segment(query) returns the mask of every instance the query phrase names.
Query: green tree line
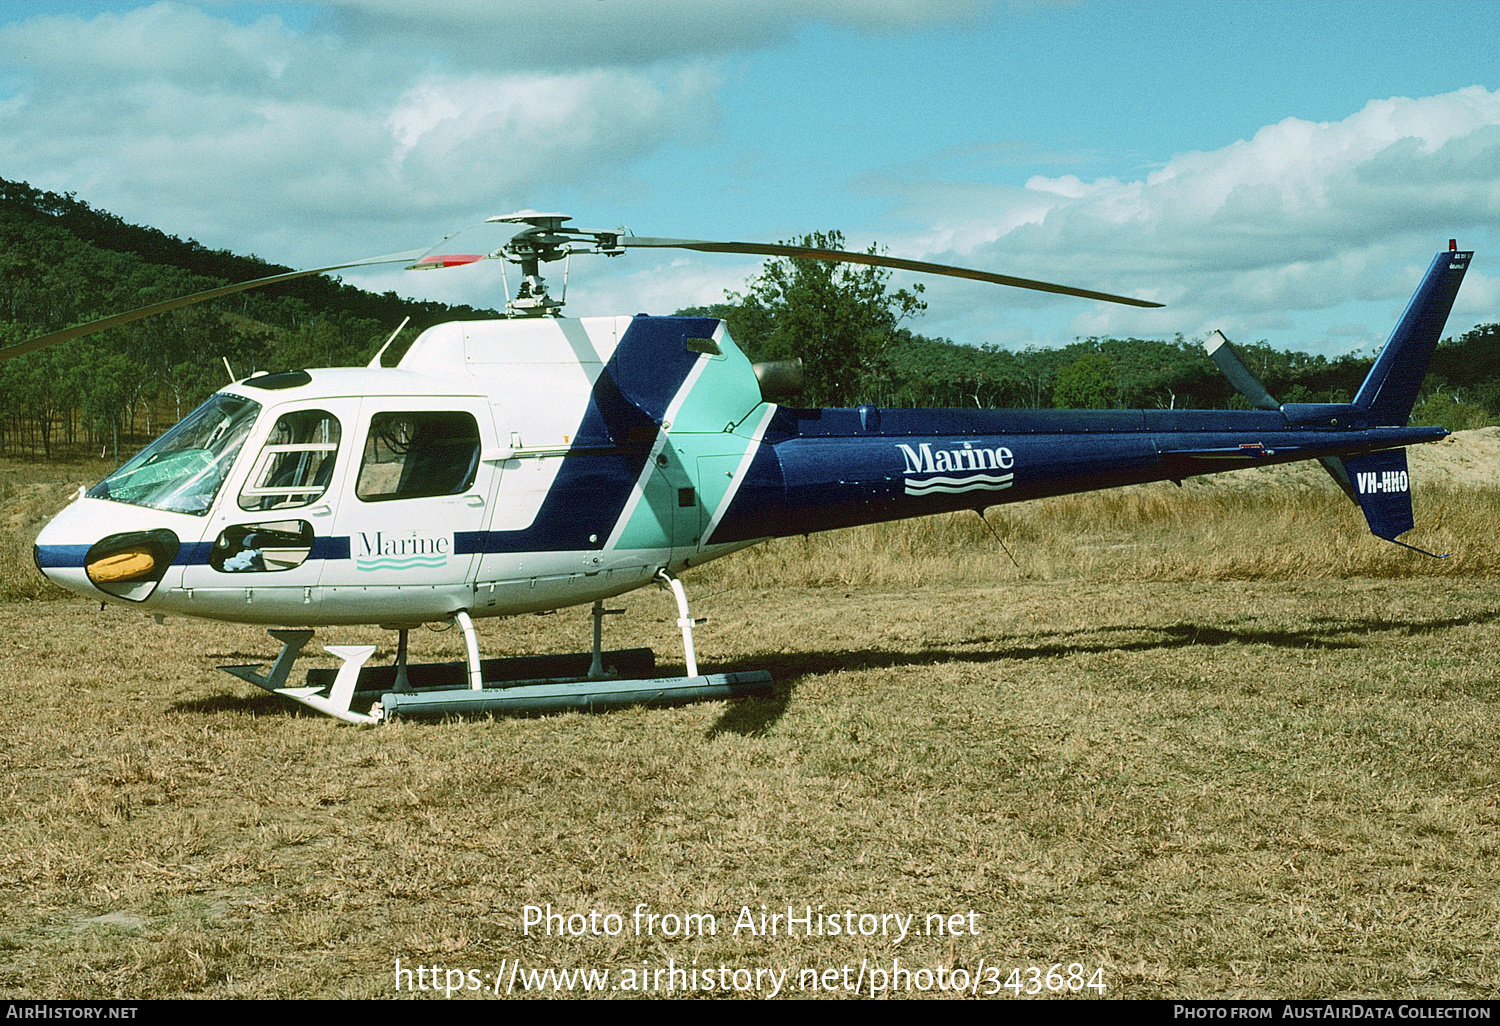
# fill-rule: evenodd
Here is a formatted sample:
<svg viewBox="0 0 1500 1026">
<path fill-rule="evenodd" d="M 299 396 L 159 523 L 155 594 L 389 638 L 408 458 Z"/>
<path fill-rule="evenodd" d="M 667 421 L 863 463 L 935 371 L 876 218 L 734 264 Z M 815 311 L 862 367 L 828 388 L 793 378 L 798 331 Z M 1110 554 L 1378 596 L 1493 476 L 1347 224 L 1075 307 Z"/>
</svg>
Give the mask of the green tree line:
<svg viewBox="0 0 1500 1026">
<path fill-rule="evenodd" d="M 753 360 L 802 358 L 808 384 L 801 401 L 807 404 L 957 407 L 1232 408 L 1246 405 L 1193 340 L 1088 338 L 1058 349 L 1007 350 L 963 345 L 918 334 L 912 326 L 925 308 L 921 285 L 892 290 L 889 271 L 873 267 L 790 259 L 768 261 L 740 292 L 727 293 L 723 303 L 679 312 L 726 318 L 732 335 Z M 440 321 L 495 313 L 369 293 L 324 277 L 313 277 L 173 312 L 0 363 L 0 454 L 50 456 L 56 443 L 119 449 L 159 433 L 227 381 L 226 361 L 237 377 L 264 370 L 365 364 L 403 317 L 412 318 L 387 361 L 422 330 Z M 240 256 L 129 223 L 74 198 L 0 179 L 0 346 L 167 298 L 288 270 L 250 256 Z M 1500 410 L 1500 325 L 1488 323 L 1443 343 L 1435 357 L 1416 419 L 1452 427 L 1479 426 Z M 1369 360 L 1280 351 L 1261 342 L 1239 347 L 1244 360 L 1282 401 L 1345 401 L 1368 371 Z M 843 249 L 844 237 L 834 230 L 796 240 L 809 247 Z"/>
<path fill-rule="evenodd" d="M 919 290 L 890 290 L 890 273 L 880 268 L 778 258 L 722 303 L 680 312 L 727 319 L 731 335 L 754 361 L 802 357 L 806 370 L 805 405 L 849 406 L 864 403 L 886 406 L 1053 408 L 1247 408 L 1247 404 L 1193 339 L 1088 338 L 1060 348 L 1010 351 L 991 346 L 973 347 L 915 333 L 909 323 L 924 310 Z M 1500 408 L 1500 324 L 1485 324 L 1443 342 L 1437 349 L 1415 418 L 1457 429 L 1485 425 Z M 1278 350 L 1261 341 L 1237 347 L 1243 359 L 1273 395 L 1283 402 L 1349 402 L 1368 372 L 1372 359 L 1352 356 L 1335 357 Z M 829 249 L 845 248 L 838 231 L 792 239 L 790 244 Z"/>
</svg>

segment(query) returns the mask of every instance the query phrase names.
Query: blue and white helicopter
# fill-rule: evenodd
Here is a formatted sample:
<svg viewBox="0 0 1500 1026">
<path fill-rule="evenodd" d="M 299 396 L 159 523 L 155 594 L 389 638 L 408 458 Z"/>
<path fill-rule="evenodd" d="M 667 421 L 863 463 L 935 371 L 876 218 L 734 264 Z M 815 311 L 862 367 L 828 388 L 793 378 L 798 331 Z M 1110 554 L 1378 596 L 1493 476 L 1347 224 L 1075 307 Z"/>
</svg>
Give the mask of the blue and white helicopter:
<svg viewBox="0 0 1500 1026">
<path fill-rule="evenodd" d="M 729 696 L 768 688 L 767 673 L 699 674 L 681 571 L 770 538 L 1241 468 L 1250 465 L 1318 459 L 1362 510 L 1374 535 L 1393 541 L 1413 526 L 1405 447 L 1445 437 L 1443 428 L 1406 426 L 1415 398 L 1472 255 L 1451 246 L 1436 256 L 1352 403 L 1277 403 L 1244 367 L 1220 334 L 1207 343 L 1216 362 L 1258 409 L 1243 411 L 1155 410 L 810 409 L 784 405 L 780 386 L 796 367 L 752 365 L 716 319 L 643 315 L 565 319 L 539 268 L 574 253 L 617 255 L 631 248 L 672 248 L 853 262 L 965 278 L 1143 307 L 1160 304 L 1038 281 L 877 255 L 778 245 L 654 238 L 566 227 L 567 216 L 526 211 L 486 222 L 505 242 L 466 253 L 455 235 L 439 252 L 398 254 L 229 285 L 29 340 L 0 351 L 0 360 L 175 308 L 303 275 L 394 261 L 421 270 L 499 259 L 520 264 L 523 280 L 503 319 L 450 322 L 423 331 L 396 365 L 260 373 L 226 387 L 52 519 L 35 541 L 36 564 L 47 577 L 78 594 L 155 613 L 270 625 L 284 647 L 269 669 L 225 667 L 250 682 L 350 723 L 390 717 L 580 707 Z M 658 581 L 674 590 L 685 647 L 686 678 L 657 677 L 649 649 L 606 654 L 600 647 L 605 600 Z M 594 650 L 576 657 L 481 661 L 474 620 L 593 603 Z M 317 626 L 375 624 L 400 631 L 395 666 L 365 666 L 376 646 L 328 646 L 343 665 L 289 685 L 290 668 Z M 407 630 L 441 620 L 458 624 L 465 641 L 465 662 L 407 666 Z"/>
</svg>

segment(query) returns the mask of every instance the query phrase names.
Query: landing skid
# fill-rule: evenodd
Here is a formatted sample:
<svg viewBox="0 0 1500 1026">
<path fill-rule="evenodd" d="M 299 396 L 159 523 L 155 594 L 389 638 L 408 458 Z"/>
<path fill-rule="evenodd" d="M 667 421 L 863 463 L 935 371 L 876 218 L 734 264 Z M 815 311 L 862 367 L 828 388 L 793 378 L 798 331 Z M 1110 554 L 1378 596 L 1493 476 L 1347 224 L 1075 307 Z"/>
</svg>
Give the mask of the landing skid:
<svg viewBox="0 0 1500 1026">
<path fill-rule="evenodd" d="M 694 626 L 680 582 L 667 578 L 677 600 L 689 675 L 684 677 L 656 677 L 654 653 L 648 648 L 602 651 L 602 617 L 614 612 L 594 603 L 594 647 L 592 652 L 484 660 L 479 659 L 477 633 L 466 611 L 453 618 L 464 634 L 466 661 L 410 665 L 406 661 L 406 631 L 402 629 L 396 665 L 365 667 L 377 646 L 324 646 L 343 663 L 338 669 L 309 669 L 304 686 L 287 686 L 293 663 L 315 632 L 307 629 L 274 629 L 267 632 L 284 646 L 264 675 L 258 664 L 220 667 L 238 678 L 345 722 L 371 724 L 394 718 L 439 718 L 447 716 L 534 715 L 564 711 L 589 711 L 633 705 L 667 705 L 770 694 L 771 678 L 767 671 L 752 671 L 722 674 L 698 674 L 691 634 Z"/>
</svg>

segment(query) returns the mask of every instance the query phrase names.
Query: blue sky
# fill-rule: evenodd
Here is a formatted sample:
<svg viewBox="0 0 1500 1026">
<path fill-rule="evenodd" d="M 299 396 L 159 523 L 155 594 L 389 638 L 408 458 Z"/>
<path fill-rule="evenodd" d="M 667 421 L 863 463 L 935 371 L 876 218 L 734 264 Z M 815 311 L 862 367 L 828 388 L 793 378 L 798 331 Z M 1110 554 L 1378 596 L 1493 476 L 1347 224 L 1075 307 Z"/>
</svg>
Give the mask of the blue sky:
<svg viewBox="0 0 1500 1026">
<path fill-rule="evenodd" d="M 1333 354 L 1378 346 L 1428 261 L 1450 236 L 1479 252 L 1448 329 L 1500 320 L 1500 277 L 1491 254 L 1500 242 L 1500 3 L 1007 3 L 982 0 L 524 0 L 430 4 L 359 0 L 324 3 L 10 3 L 0 4 L 0 177 L 24 180 L 200 242 L 302 267 L 427 245 L 484 217 L 528 207 L 568 212 L 583 226 L 627 225 L 640 234 L 764 241 L 839 228 L 855 249 L 877 242 L 896 254 L 1142 296 L 1167 303 L 1163 311 L 1140 311 L 957 281 L 927 279 L 928 312 L 913 327 L 974 344 L 1051 345 L 1094 334 L 1198 337 L 1217 326 L 1232 338 Z M 573 262 L 568 300 L 571 314 L 658 312 L 716 300 L 755 273 L 755 260 L 681 253 Z M 490 265 L 419 276 L 384 270 L 347 278 L 368 287 L 480 304 L 500 304 L 498 271 Z"/>
</svg>

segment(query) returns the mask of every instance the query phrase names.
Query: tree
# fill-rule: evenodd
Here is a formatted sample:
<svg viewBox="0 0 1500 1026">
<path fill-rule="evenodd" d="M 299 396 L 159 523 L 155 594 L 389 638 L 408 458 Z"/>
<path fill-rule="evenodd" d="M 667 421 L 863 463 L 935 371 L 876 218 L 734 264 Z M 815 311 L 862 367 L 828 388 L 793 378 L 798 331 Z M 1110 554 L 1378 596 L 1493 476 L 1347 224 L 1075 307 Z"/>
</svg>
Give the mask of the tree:
<svg viewBox="0 0 1500 1026">
<path fill-rule="evenodd" d="M 759 348 L 768 359 L 803 359 L 806 386 L 804 401 L 815 405 L 844 406 L 855 404 L 874 380 L 882 354 L 896 337 L 899 322 L 924 310 L 920 284 L 893 292 L 888 290 L 890 271 L 878 267 L 802 259 L 779 258 L 767 262 L 761 273 L 749 281 L 746 295 L 730 293 L 727 298 L 742 308 L 741 322 L 764 333 L 764 339 L 749 339 L 751 352 Z M 785 244 L 840 251 L 845 245 L 841 232 L 816 233 Z"/>
<path fill-rule="evenodd" d="M 132 385 L 137 376 L 135 366 L 128 356 L 102 348 L 95 349 L 90 358 L 87 379 L 83 384 L 82 409 L 96 434 L 107 441 L 115 463 L 119 464 L 120 436 L 122 423 L 130 400 Z"/>
<path fill-rule="evenodd" d="M 1414 425 L 1439 425 L 1451 431 L 1466 430 L 1490 426 L 1491 421 L 1486 410 L 1481 406 L 1464 402 L 1455 394 L 1434 392 L 1414 407 L 1408 422 Z"/>
<path fill-rule="evenodd" d="M 1060 368 L 1057 373 L 1053 396 L 1054 405 L 1058 408 L 1113 408 L 1118 389 L 1117 372 L 1114 363 L 1101 353 L 1091 352 Z"/>
<path fill-rule="evenodd" d="M 337 366 L 343 362 L 343 340 L 336 328 L 328 321 L 320 318 L 285 335 L 275 349 L 271 362 L 277 365 L 276 369 L 299 369 Z"/>
</svg>

